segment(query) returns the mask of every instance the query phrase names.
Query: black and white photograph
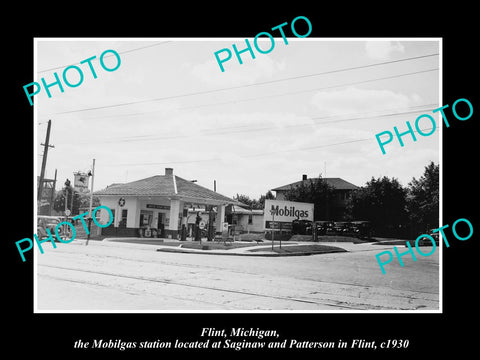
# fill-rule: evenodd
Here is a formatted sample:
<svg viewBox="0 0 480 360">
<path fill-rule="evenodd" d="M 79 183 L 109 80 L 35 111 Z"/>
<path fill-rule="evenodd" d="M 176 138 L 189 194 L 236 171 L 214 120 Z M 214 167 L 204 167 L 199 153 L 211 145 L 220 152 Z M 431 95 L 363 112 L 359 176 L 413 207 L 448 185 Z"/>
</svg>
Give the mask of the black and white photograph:
<svg viewBox="0 0 480 360">
<path fill-rule="evenodd" d="M 441 39 L 364 39 L 274 38 L 264 35 L 250 42 L 243 39 L 74 39 L 38 39 L 36 52 L 39 95 L 35 95 L 37 127 L 37 174 L 44 184 L 36 215 L 44 253 L 36 255 L 36 307 L 38 311 L 402 311 L 441 311 L 438 239 L 440 193 L 441 115 L 431 111 L 440 107 Z M 421 234 L 432 235 L 416 243 L 419 250 L 433 255 L 395 255 L 394 245 L 401 254 L 409 250 L 405 242 Z M 96 206 L 103 206 L 95 214 L 100 225 L 83 226 Z M 219 60 L 233 52 L 232 58 L 222 63 L 212 54 L 219 49 Z M 54 235 L 55 249 L 48 238 L 47 228 Z M 458 110 L 468 113 L 468 106 L 460 104 Z"/>
<path fill-rule="evenodd" d="M 7 62 L 5 137 L 10 141 L 3 168 L 5 233 L 7 334 L 4 350 L 33 348 L 36 356 L 67 357 L 177 358 L 182 355 L 235 357 L 299 355 L 303 358 L 392 357 L 437 357 L 449 352 L 467 353 L 475 347 L 475 331 L 466 328 L 475 311 L 478 234 L 475 154 L 478 101 L 474 11 L 464 4 L 426 8 L 406 3 L 378 7 L 371 4 L 281 4 L 262 12 L 259 4 L 182 4 L 182 11 L 140 2 L 126 5 L 116 4 L 71 5 L 35 4 L 11 15 L 16 26 L 8 29 L 4 58 Z"/>
</svg>

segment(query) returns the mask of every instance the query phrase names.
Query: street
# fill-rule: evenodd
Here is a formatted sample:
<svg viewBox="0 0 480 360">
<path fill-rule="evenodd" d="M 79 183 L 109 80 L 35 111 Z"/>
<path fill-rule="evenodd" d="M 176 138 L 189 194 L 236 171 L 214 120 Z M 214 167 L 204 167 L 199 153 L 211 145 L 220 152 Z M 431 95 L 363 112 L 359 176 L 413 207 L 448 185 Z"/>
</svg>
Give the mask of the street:
<svg viewBox="0 0 480 360">
<path fill-rule="evenodd" d="M 58 243 L 56 249 L 45 246 L 43 255 L 36 249 L 37 276 L 36 281 L 37 300 L 36 307 L 38 312 L 73 311 L 234 311 L 277 311 L 300 310 L 308 311 L 395 310 L 439 310 L 439 259 L 438 250 L 429 257 L 418 256 L 415 263 L 409 255 L 402 258 L 406 266 L 400 267 L 397 259 L 385 266 L 387 273 L 383 276 L 374 255 L 388 249 L 392 250 L 393 245 L 383 245 L 340 243 L 324 244 L 345 248 L 348 252 L 301 256 L 279 257 L 220 255 L 194 253 L 190 254 L 155 251 L 161 246 L 141 243 L 137 244 L 101 241 L 90 241 L 87 247 L 84 240 L 77 239 L 69 244 Z"/>
</svg>

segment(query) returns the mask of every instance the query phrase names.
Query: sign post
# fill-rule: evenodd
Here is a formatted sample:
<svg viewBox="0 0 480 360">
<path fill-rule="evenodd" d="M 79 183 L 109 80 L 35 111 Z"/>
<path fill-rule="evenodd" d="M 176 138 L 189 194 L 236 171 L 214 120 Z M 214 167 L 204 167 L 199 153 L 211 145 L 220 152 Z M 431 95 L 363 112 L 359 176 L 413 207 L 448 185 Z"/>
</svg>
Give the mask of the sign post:
<svg viewBox="0 0 480 360">
<path fill-rule="evenodd" d="M 275 224 L 274 220 L 275 210 L 271 209 L 273 210 L 270 210 L 270 212 L 272 216 L 272 252 L 274 249 L 274 234 Z"/>
<path fill-rule="evenodd" d="M 64 240 L 68 239 L 67 238 L 67 230 L 68 232 L 66 224 L 67 223 L 63 224 L 63 232 Z M 65 212 L 65 222 L 67 222 L 68 218 L 69 217 L 71 213 L 69 209 L 66 209 Z"/>
<path fill-rule="evenodd" d="M 93 201 L 94 181 L 95 161 L 95 159 L 93 159 L 92 169 L 91 174 L 90 172 L 92 178 L 91 181 L 91 189 L 90 198 L 89 209 L 88 228 L 88 233 L 86 243 L 87 246 L 90 238 L 90 234 L 92 218 L 92 205 Z"/>
<path fill-rule="evenodd" d="M 70 214 L 70 212 L 68 208 L 68 197 L 69 193 L 68 188 L 70 185 L 70 180 L 68 179 L 67 178 L 64 184 L 65 184 L 65 211 L 64 209 L 65 217 L 65 223 L 67 220 L 67 218 Z M 63 228 L 63 234 L 65 240 L 66 238 L 66 226 L 64 223 Z M 68 215 L 67 213 L 68 211 Z"/>
</svg>

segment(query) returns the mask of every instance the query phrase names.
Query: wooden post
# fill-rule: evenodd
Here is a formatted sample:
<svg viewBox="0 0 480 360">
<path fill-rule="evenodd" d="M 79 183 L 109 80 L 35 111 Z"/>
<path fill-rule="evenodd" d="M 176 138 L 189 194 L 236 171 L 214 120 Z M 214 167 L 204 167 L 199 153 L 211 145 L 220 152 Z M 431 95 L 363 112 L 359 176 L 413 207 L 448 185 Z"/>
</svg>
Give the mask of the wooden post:
<svg viewBox="0 0 480 360">
<path fill-rule="evenodd" d="M 95 159 L 93 159 L 92 171 L 91 174 L 92 178 L 91 183 L 91 190 L 89 208 L 89 212 L 88 233 L 86 243 L 87 246 L 90 238 L 90 234 L 92 218 L 92 207 L 93 201 L 94 181 L 95 163 Z"/>
<path fill-rule="evenodd" d="M 49 145 L 50 132 L 51 126 L 51 120 L 48 120 L 48 124 L 47 128 L 46 139 L 44 144 L 40 144 L 44 146 L 44 151 L 43 155 L 41 171 L 39 180 L 37 197 L 37 201 L 40 201 L 42 197 L 45 173 L 46 164 L 48 152 L 49 147 L 54 147 L 53 145 Z"/>
</svg>

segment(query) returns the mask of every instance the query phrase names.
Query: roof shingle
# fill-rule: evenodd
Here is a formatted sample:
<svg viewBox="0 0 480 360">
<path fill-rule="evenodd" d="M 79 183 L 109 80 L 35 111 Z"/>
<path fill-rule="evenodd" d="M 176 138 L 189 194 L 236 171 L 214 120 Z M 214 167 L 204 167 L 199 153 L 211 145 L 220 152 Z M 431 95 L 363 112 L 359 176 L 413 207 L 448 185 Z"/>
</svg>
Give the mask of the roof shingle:
<svg viewBox="0 0 480 360">
<path fill-rule="evenodd" d="M 201 186 L 192 182 L 179 177 L 175 175 L 156 175 L 151 177 L 127 183 L 113 184 L 103 189 L 94 192 L 94 195 L 103 196 L 101 195 L 146 196 L 163 196 L 167 197 L 176 196 L 181 199 L 197 199 L 200 201 L 207 201 L 223 202 L 231 204 L 242 204 L 237 201 Z M 175 193 L 174 176 L 176 184 L 176 191 Z"/>
</svg>

